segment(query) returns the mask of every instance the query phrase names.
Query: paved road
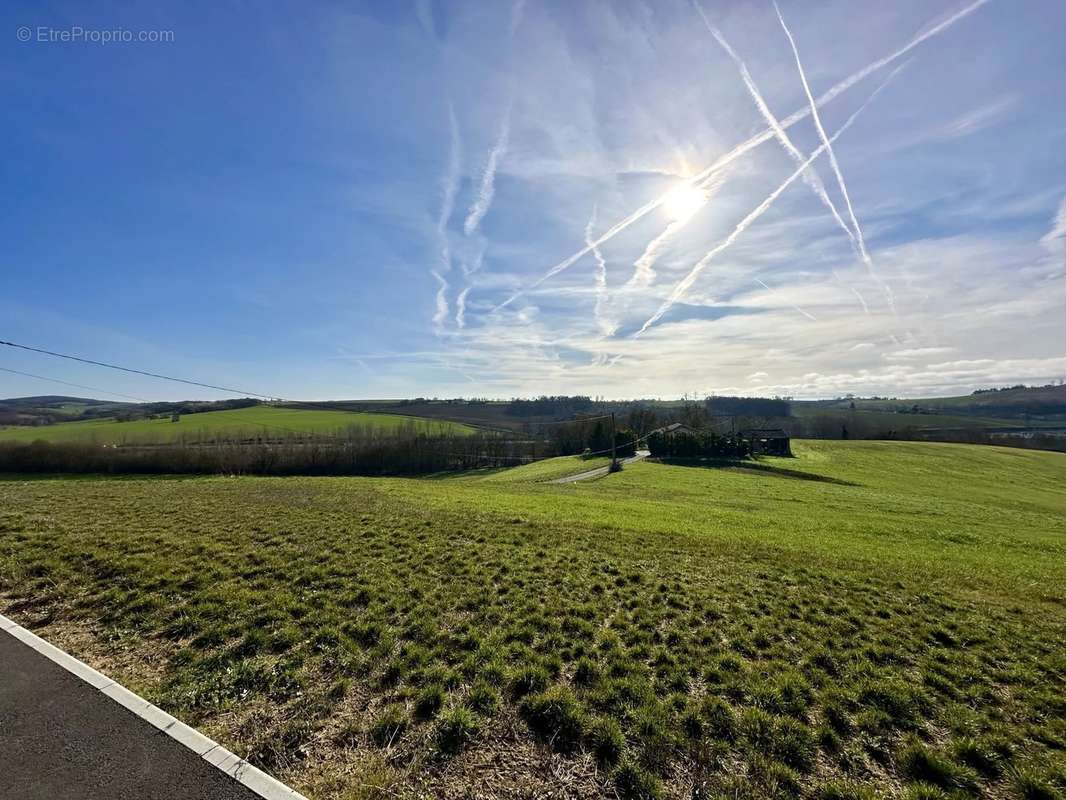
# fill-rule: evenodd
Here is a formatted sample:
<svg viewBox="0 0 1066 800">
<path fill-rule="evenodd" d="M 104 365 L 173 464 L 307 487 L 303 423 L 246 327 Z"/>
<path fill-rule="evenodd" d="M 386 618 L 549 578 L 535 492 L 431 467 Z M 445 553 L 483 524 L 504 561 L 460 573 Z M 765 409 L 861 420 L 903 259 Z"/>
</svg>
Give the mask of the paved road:
<svg viewBox="0 0 1066 800">
<path fill-rule="evenodd" d="M 551 481 L 551 483 L 564 484 L 571 483 L 583 480 L 601 477 L 609 474 L 609 466 L 605 466 Z M 629 464 L 644 459 L 650 455 L 650 451 L 646 450 L 638 450 L 635 455 L 621 460 L 621 465 Z"/>
<path fill-rule="evenodd" d="M 0 631 L 0 798 L 7 800 L 260 800 L 259 796 L 188 749 L 9 634 Z"/>
</svg>

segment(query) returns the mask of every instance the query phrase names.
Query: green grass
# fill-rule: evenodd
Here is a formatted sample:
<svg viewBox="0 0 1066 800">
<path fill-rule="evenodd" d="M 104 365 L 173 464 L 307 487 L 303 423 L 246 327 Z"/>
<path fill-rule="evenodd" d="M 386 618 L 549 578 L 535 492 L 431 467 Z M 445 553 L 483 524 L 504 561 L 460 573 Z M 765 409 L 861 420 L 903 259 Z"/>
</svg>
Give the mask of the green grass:
<svg viewBox="0 0 1066 800">
<path fill-rule="evenodd" d="M 801 419 L 826 415 L 830 415 L 845 422 L 852 419 L 858 424 L 880 426 L 883 431 L 899 431 L 910 428 L 924 429 L 929 428 L 945 428 L 978 429 L 1022 426 L 1024 422 L 1018 418 L 969 415 L 960 413 L 950 413 L 951 407 L 947 406 L 932 413 L 913 414 L 905 413 L 911 406 L 904 406 L 898 411 L 878 407 L 874 401 L 855 401 L 857 408 L 853 411 L 846 405 L 837 405 L 809 403 L 793 403 L 792 414 Z M 1043 422 L 1034 420 L 1030 423 L 1035 427 L 1061 426 L 1062 422 Z"/>
<path fill-rule="evenodd" d="M 764 465 L 842 482 L 802 480 L 794 474 L 639 463 L 605 479 L 561 486 L 542 481 L 587 467 L 579 459 L 558 459 L 491 475 L 435 480 L 314 478 L 54 479 L 0 481 L 0 607 L 140 691 L 315 798 L 571 794 L 605 797 L 729 797 L 1061 797 L 1066 785 L 1066 658 L 1066 455 L 950 444 L 799 441 L 794 459 L 764 459 Z"/>
<path fill-rule="evenodd" d="M 542 460 L 518 467 L 499 471 L 490 476 L 480 479 L 487 482 L 512 484 L 516 483 L 547 482 L 609 465 L 610 461 L 609 457 L 599 457 L 583 458 L 579 456 L 568 456 Z"/>
<path fill-rule="evenodd" d="M 0 441 L 96 442 L 101 444 L 190 442 L 261 437 L 276 438 L 312 435 L 324 436 L 341 435 L 348 429 L 365 427 L 388 431 L 411 427 L 422 432 L 458 434 L 472 432 L 474 428 L 456 423 L 398 415 L 327 410 L 292 409 L 261 405 L 246 408 L 181 415 L 179 422 L 171 422 L 168 414 L 165 418 L 123 422 L 107 419 L 72 422 L 36 427 L 0 427 Z"/>
</svg>

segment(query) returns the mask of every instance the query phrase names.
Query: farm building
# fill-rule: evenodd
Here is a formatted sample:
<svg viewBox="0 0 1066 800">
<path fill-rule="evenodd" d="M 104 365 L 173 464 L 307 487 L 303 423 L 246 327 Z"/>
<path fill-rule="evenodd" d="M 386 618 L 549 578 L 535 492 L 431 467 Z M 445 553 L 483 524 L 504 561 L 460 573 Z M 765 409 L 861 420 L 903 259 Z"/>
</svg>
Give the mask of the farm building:
<svg viewBox="0 0 1066 800">
<path fill-rule="evenodd" d="M 701 431 L 686 425 L 684 423 L 676 422 L 653 431 L 652 434 L 660 434 L 665 436 L 684 435 L 699 435 Z"/>
<path fill-rule="evenodd" d="M 741 431 L 740 436 L 748 442 L 753 455 L 764 454 L 768 455 L 791 456 L 790 437 L 783 429 L 750 429 Z"/>
</svg>

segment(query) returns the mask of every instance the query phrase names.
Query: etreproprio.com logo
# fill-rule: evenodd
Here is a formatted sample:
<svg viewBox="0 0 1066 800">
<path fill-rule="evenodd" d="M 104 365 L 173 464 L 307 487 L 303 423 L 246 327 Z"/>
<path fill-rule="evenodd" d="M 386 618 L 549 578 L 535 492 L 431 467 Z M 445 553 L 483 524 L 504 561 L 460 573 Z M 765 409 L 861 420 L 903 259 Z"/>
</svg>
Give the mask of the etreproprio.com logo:
<svg viewBox="0 0 1066 800">
<path fill-rule="evenodd" d="M 76 25 L 62 28 L 49 26 L 19 26 L 16 32 L 16 38 L 22 42 L 42 43 L 101 44 L 126 43 L 169 43 L 174 41 L 174 31 L 158 29 L 152 30 L 135 30 L 124 28 L 88 28 Z"/>
</svg>

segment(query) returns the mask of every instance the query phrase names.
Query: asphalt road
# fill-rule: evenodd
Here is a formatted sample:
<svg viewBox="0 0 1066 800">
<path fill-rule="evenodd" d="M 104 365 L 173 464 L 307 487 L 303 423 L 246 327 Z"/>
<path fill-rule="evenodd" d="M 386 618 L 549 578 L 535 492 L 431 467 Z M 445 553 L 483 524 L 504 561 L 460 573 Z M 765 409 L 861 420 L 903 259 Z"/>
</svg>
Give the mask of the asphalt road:
<svg viewBox="0 0 1066 800">
<path fill-rule="evenodd" d="M 609 474 L 609 465 L 550 481 L 553 483 L 563 484 L 601 477 Z M 643 459 L 650 455 L 650 451 L 644 450 L 639 450 L 635 455 L 621 460 L 623 466 Z"/>
<path fill-rule="evenodd" d="M 0 799 L 15 800 L 260 800 L 259 796 L 131 712 L 71 674 L 8 633 L 0 631 Z"/>
</svg>

